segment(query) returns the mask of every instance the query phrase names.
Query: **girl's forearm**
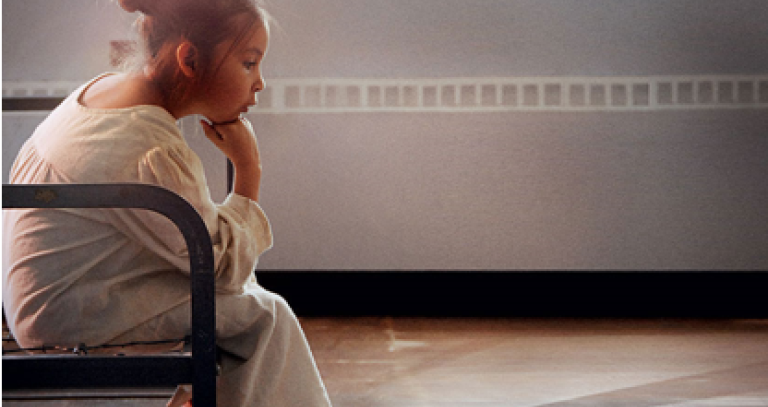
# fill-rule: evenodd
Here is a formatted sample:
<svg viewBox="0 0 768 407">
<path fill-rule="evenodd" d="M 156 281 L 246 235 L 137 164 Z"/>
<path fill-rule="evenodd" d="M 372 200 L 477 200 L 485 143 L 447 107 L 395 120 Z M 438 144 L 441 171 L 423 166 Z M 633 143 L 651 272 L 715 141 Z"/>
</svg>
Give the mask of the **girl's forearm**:
<svg viewBox="0 0 768 407">
<path fill-rule="evenodd" d="M 234 179 L 233 192 L 237 194 L 248 198 L 258 203 L 262 169 L 260 164 L 252 163 L 242 163 L 240 164 L 234 164 Z"/>
</svg>

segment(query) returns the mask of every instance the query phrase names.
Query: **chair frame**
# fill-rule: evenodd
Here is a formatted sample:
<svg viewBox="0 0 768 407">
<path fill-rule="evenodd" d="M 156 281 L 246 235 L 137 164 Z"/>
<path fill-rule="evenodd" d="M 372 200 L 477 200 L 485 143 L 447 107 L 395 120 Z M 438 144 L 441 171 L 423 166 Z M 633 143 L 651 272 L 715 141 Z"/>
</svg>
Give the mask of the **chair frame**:
<svg viewBox="0 0 768 407">
<path fill-rule="evenodd" d="M 215 298 L 214 259 L 211 239 L 205 224 L 196 210 L 185 200 L 173 192 L 158 186 L 146 184 L 59 184 L 9 185 L 3 184 L 2 209 L 49 208 L 131 208 L 152 210 L 170 219 L 180 230 L 188 247 L 191 275 L 191 353 L 124 355 L 74 355 L 30 354 L 2 357 L 3 373 L 2 377 L 3 399 L 7 390 L 35 390 L 153 388 L 169 387 L 181 384 L 192 384 L 192 397 L 196 407 L 216 407 L 216 378 L 217 374 L 215 332 Z"/>
</svg>

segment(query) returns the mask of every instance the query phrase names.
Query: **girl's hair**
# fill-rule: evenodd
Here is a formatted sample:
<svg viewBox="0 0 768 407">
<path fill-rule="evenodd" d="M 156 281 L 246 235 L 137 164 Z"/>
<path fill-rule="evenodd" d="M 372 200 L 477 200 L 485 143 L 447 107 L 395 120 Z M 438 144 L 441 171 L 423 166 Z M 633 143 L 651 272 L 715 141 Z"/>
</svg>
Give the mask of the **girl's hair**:
<svg viewBox="0 0 768 407">
<path fill-rule="evenodd" d="M 213 53 L 216 46 L 230 39 L 235 39 L 228 53 L 236 49 L 249 33 L 261 23 L 268 29 L 271 18 L 259 0 L 119 0 L 120 7 L 129 12 L 140 12 L 135 24 L 143 50 L 142 65 L 146 64 L 154 68 L 157 83 L 168 101 L 176 101 L 182 99 L 190 89 L 204 83 L 220 68 L 213 66 Z M 197 63 L 194 68 L 198 74 L 192 82 L 185 79 L 176 61 L 176 47 L 184 41 L 189 41 L 197 49 Z"/>
</svg>

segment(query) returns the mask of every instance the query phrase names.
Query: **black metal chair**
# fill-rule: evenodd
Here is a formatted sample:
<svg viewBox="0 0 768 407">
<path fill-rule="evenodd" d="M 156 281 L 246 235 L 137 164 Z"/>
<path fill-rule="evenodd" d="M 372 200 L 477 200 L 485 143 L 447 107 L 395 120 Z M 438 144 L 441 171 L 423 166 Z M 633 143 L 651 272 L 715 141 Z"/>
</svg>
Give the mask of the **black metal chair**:
<svg viewBox="0 0 768 407">
<path fill-rule="evenodd" d="M 196 407 L 216 407 L 216 362 L 213 255 L 211 240 L 205 225 L 196 210 L 185 200 L 169 190 L 146 184 L 73 184 L 63 185 L 37 184 L 33 185 L 3 185 L 3 209 L 40 208 L 136 208 L 152 210 L 165 216 L 175 223 L 184 236 L 190 255 L 192 301 L 191 352 L 130 355 L 75 355 L 43 354 L 3 355 L 2 365 L 3 369 L 2 382 L 4 399 L 8 390 L 36 391 L 41 390 L 155 388 L 166 388 L 184 384 L 192 384 L 192 398 Z"/>
</svg>

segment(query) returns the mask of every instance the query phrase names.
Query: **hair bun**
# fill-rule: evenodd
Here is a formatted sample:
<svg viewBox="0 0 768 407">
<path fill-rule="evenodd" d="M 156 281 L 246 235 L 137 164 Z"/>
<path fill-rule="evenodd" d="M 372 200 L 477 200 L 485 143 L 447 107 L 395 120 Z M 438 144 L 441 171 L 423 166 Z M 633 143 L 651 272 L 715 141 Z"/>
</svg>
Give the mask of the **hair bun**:
<svg viewBox="0 0 768 407">
<path fill-rule="evenodd" d="M 145 1 L 141 0 L 119 0 L 119 3 L 122 8 L 128 12 L 132 13 L 138 11 L 139 11 L 145 14 L 150 14 L 147 9 Z"/>
</svg>

